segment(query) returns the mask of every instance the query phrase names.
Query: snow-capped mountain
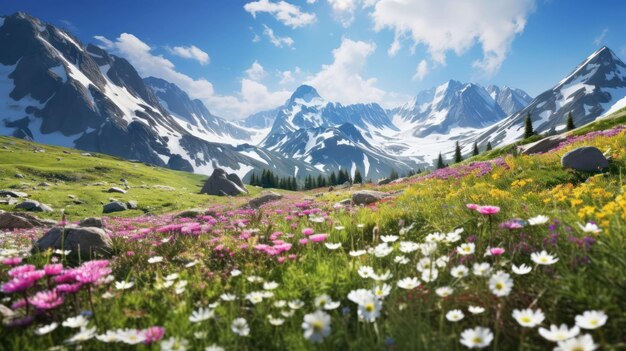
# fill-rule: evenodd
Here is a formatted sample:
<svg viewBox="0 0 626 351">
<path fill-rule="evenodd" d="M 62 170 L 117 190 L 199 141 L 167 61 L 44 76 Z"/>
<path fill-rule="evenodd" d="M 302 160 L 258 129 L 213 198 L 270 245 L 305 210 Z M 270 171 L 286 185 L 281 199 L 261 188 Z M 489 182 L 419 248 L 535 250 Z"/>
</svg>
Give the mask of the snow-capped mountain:
<svg viewBox="0 0 626 351">
<path fill-rule="evenodd" d="M 411 127 L 413 137 L 424 137 L 433 133 L 446 134 L 453 128 L 481 128 L 492 124 L 507 116 L 504 109 L 511 110 L 522 104 L 524 100 L 528 95 L 521 90 L 517 91 L 503 88 L 494 87 L 490 89 L 471 83 L 463 83 L 451 80 L 435 88 L 422 91 L 412 100 L 400 108 L 391 111 L 393 122 L 397 125 L 403 125 L 405 131 L 407 126 Z M 512 96 L 507 97 L 507 93 Z"/>
<path fill-rule="evenodd" d="M 202 139 L 214 142 L 226 143 L 234 145 L 244 143 L 256 143 L 266 135 L 255 129 L 247 128 L 240 126 L 212 114 L 204 104 L 203 102 L 197 99 L 192 100 L 185 92 L 176 85 L 163 79 L 152 77 L 144 78 L 144 83 L 153 91 L 159 102 L 172 116 L 176 118 L 181 125 L 194 135 Z"/>
<path fill-rule="evenodd" d="M 266 133 L 267 134 L 271 128 L 275 120 L 276 116 L 280 110 L 280 107 L 269 110 L 261 111 L 253 114 L 249 116 L 244 119 L 234 121 L 234 123 L 246 128 L 250 128 L 259 130 L 267 130 Z"/>
<path fill-rule="evenodd" d="M 363 104 L 345 105 L 328 101 L 321 97 L 312 86 L 303 85 L 297 88 L 285 105 L 279 109 L 270 132 L 259 146 L 284 156 L 300 160 L 325 173 L 345 168 L 353 173 L 358 168 L 365 178 L 377 179 L 387 177 L 393 168 L 402 173 L 419 166 L 409 158 L 390 156 L 381 148 L 370 143 L 362 134 L 380 130 L 398 131 L 389 118 L 385 110 L 377 104 Z"/>
<path fill-rule="evenodd" d="M 523 109 L 482 132 L 477 138 L 480 143 L 491 141 L 493 145 L 510 143 L 520 138 L 524 133 L 524 118 L 529 113 L 533 122 L 534 130 L 539 133 L 550 132 L 560 132 L 566 129 L 566 122 L 568 114 L 572 114 L 575 125 L 580 126 L 590 122 L 603 115 L 626 105 L 626 100 L 623 99 L 626 94 L 626 66 L 608 47 L 603 47 L 587 58 L 567 76 L 552 88 L 542 93 L 534 99 Z"/>
<path fill-rule="evenodd" d="M 495 100 L 498 106 L 504 111 L 507 116 L 516 113 L 528 105 L 533 98 L 521 89 L 510 88 L 506 86 L 500 87 L 494 85 L 490 85 L 485 88 L 494 101 Z"/>
<path fill-rule="evenodd" d="M 85 46 L 72 34 L 23 13 L 17 14 L 0 18 L 0 134 L 26 138 L 45 143 L 67 146 L 89 151 L 99 152 L 181 170 L 210 174 L 214 168 L 219 167 L 243 177 L 253 169 L 272 167 L 278 175 L 292 175 L 295 170 L 317 172 L 314 168 L 296 160 L 283 159 L 269 151 L 257 151 L 256 147 L 245 145 L 240 148 L 225 144 L 214 143 L 200 138 L 180 124 L 185 112 L 177 108 L 183 115 L 176 117 L 165 108 L 129 62 L 93 45 Z M 172 100 L 161 98 L 172 111 Z M 186 107 L 200 107 L 192 104 Z"/>
<path fill-rule="evenodd" d="M 361 128 L 395 128 L 384 109 L 375 103 L 363 104 L 344 105 L 328 101 L 319 96 L 318 92 L 313 87 L 306 85 L 302 85 L 296 89 L 290 98 L 279 111 L 275 118 L 272 128 L 268 137 L 274 134 L 285 134 L 302 129 L 336 126 L 346 123 L 350 123 Z"/>
</svg>

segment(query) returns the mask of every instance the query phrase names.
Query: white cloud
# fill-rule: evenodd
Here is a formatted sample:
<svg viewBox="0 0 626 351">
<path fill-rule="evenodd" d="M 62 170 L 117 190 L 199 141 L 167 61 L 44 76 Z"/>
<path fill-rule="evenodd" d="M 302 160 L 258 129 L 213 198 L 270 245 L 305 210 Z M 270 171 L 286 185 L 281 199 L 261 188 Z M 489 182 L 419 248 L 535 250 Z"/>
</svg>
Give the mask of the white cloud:
<svg viewBox="0 0 626 351">
<path fill-rule="evenodd" d="M 176 84 L 193 98 L 197 98 L 203 101 L 209 109 L 217 115 L 228 118 L 240 118 L 245 117 L 252 113 L 265 109 L 273 108 L 282 104 L 291 95 L 287 90 L 271 91 L 264 85 L 249 78 L 242 78 L 240 91 L 232 95 L 220 95 L 215 92 L 211 83 L 204 78 L 194 79 L 178 71 L 172 62 L 160 55 L 153 54 L 150 46 L 132 34 L 124 33 L 113 41 L 101 36 L 93 37 L 100 42 L 102 47 L 127 59 L 138 71 L 142 77 L 153 76 L 161 78 Z M 256 62 L 244 73 L 250 77 L 258 78 L 261 71 L 266 71 Z"/>
<path fill-rule="evenodd" d="M 168 51 L 174 55 L 184 58 L 191 59 L 198 61 L 201 65 L 205 65 L 210 63 L 210 58 L 208 54 L 194 45 L 189 46 L 176 46 L 172 48 L 168 47 Z"/>
<path fill-rule="evenodd" d="M 317 0 L 306 0 L 307 4 L 313 4 L 317 2 Z"/>
<path fill-rule="evenodd" d="M 400 38 L 399 36 L 395 36 L 393 41 L 387 52 L 389 57 L 394 57 L 398 52 L 401 48 L 402 46 L 400 42 Z"/>
<path fill-rule="evenodd" d="M 343 26 L 347 28 L 354 20 L 354 13 L 356 9 L 358 4 L 358 0 L 327 0 L 333 11 L 335 17 Z"/>
<path fill-rule="evenodd" d="M 355 41 L 344 38 L 339 48 L 333 50 L 334 61 L 330 64 L 322 66 L 320 72 L 308 78 L 306 84 L 310 84 L 318 90 L 322 96 L 330 100 L 348 104 L 362 102 L 377 102 L 382 103 L 386 102 L 386 93 L 375 86 L 376 78 L 362 78 L 361 73 L 365 67 L 368 57 L 374 52 L 376 48 L 375 44 L 361 41 Z"/>
<path fill-rule="evenodd" d="M 534 8 L 535 0 L 466 0 L 462 1 L 452 0 L 378 0 L 371 15 L 374 21 L 376 30 L 388 28 L 394 31 L 396 36 L 406 35 L 411 37 L 416 44 L 425 44 L 431 57 L 436 63 L 445 64 L 445 58 L 448 51 L 454 51 L 457 55 L 461 55 L 474 45 L 481 44 L 484 59 L 474 62 L 474 66 L 490 76 L 498 71 L 507 54 L 514 39 L 525 27 L 527 18 Z"/>
<path fill-rule="evenodd" d="M 296 82 L 299 78 L 299 77 L 302 73 L 301 69 L 300 68 L 296 66 L 294 70 L 288 70 L 279 72 L 278 76 L 279 76 L 280 79 L 279 84 L 282 85 L 288 85 Z"/>
<path fill-rule="evenodd" d="M 597 36 L 594 40 L 594 45 L 598 46 L 602 44 L 604 41 L 607 35 L 609 30 L 608 28 L 604 28 L 601 33 L 601 34 Z"/>
<path fill-rule="evenodd" d="M 264 78 L 267 74 L 262 65 L 258 63 L 259 62 L 255 60 L 251 66 L 251 67 L 246 70 L 245 72 L 248 78 L 254 81 L 259 81 Z"/>
<path fill-rule="evenodd" d="M 193 98 L 205 99 L 213 96 L 213 85 L 205 79 L 194 79 L 182 73 L 176 71 L 175 66 L 172 62 L 160 55 L 156 55 L 151 52 L 152 48 L 134 35 L 127 33 L 122 33 L 114 42 L 102 36 L 95 36 L 94 38 L 100 41 L 104 47 L 120 55 L 129 60 L 142 77 L 151 76 L 159 77 L 175 84 L 188 93 Z"/>
<path fill-rule="evenodd" d="M 416 71 L 413 77 L 411 78 L 414 80 L 420 80 L 421 82 L 428 72 L 428 65 L 427 61 L 424 59 L 422 60 L 421 60 L 416 69 Z"/>
<path fill-rule="evenodd" d="M 314 23 L 316 20 L 316 16 L 312 13 L 302 12 L 299 7 L 284 1 L 273 2 L 269 0 L 259 0 L 257 1 L 250 2 L 244 5 L 244 9 L 248 12 L 255 18 L 258 13 L 266 12 L 270 14 L 285 25 L 294 28 L 296 28 Z"/>
<path fill-rule="evenodd" d="M 277 47 L 289 46 L 289 47 L 293 45 L 294 44 L 294 40 L 290 37 L 281 37 L 275 34 L 273 30 L 269 27 L 265 25 L 263 25 L 265 29 L 264 28 L 264 33 L 268 38 L 273 45 Z"/>
</svg>

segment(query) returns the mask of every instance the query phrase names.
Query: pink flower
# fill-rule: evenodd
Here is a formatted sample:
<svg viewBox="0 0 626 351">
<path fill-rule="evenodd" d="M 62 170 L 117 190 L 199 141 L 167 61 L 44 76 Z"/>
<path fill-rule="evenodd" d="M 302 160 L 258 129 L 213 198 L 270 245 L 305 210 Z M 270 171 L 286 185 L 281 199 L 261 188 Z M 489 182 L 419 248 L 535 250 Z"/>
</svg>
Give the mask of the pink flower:
<svg viewBox="0 0 626 351">
<path fill-rule="evenodd" d="M 70 294 L 78 292 L 82 286 L 82 284 L 78 283 L 74 283 L 76 284 L 61 284 L 56 286 L 56 291 L 62 293 Z"/>
<path fill-rule="evenodd" d="M 287 257 L 282 256 L 277 258 L 277 262 L 282 264 L 283 263 L 285 262 L 286 258 Z"/>
<path fill-rule="evenodd" d="M 52 309 L 57 307 L 63 303 L 64 301 L 63 297 L 57 294 L 55 290 L 51 291 L 43 291 L 39 292 L 31 298 L 29 298 L 29 302 L 36 307 L 40 309 Z"/>
<path fill-rule="evenodd" d="M 497 247 L 495 248 L 490 248 L 489 251 L 492 254 L 490 255 L 497 256 L 501 255 L 506 251 L 504 250 L 506 249 Z"/>
<path fill-rule="evenodd" d="M 160 340 L 164 336 L 165 330 L 163 327 L 157 326 L 153 326 L 148 328 L 143 331 L 145 338 L 144 344 L 148 344 L 148 345 Z"/>
<path fill-rule="evenodd" d="M 477 210 L 480 206 L 476 204 L 472 203 L 468 204 L 467 203 L 466 207 L 471 210 Z"/>
<path fill-rule="evenodd" d="M 44 269 L 45 275 L 51 276 L 60 274 L 61 273 L 63 269 L 63 265 L 61 264 L 46 264 L 45 266 L 44 264 Z"/>
<path fill-rule="evenodd" d="M 302 230 L 302 234 L 306 236 L 307 236 L 311 235 L 315 233 L 314 229 L 310 228 L 306 228 Z"/>
<path fill-rule="evenodd" d="M 325 241 L 328 237 L 328 234 L 314 234 L 316 235 L 311 235 L 309 238 L 311 241 L 316 243 Z"/>
<path fill-rule="evenodd" d="M 500 208 L 497 206 L 481 206 L 477 208 L 477 210 L 478 212 L 484 215 L 494 215 L 500 212 Z"/>
<path fill-rule="evenodd" d="M 126 254 L 127 257 L 133 257 L 135 254 L 135 252 L 133 251 L 127 251 Z"/>
<path fill-rule="evenodd" d="M 292 254 L 288 255 L 288 258 L 293 261 L 295 261 L 297 259 L 297 255 L 295 254 Z"/>
<path fill-rule="evenodd" d="M 35 281 L 33 280 L 23 279 L 19 278 L 15 278 L 2 285 L 1 290 L 5 293 L 11 293 L 22 292 L 33 286 Z"/>
<path fill-rule="evenodd" d="M 3 259 L 1 263 L 5 265 L 14 266 L 18 265 L 22 262 L 22 258 L 20 257 L 11 257 Z"/>
<path fill-rule="evenodd" d="M 513 229 L 518 229 L 523 228 L 523 227 L 522 223 L 518 220 L 510 220 L 505 222 L 504 222 L 499 225 L 500 228 L 512 230 Z"/>
<path fill-rule="evenodd" d="M 35 270 L 37 268 L 33 265 L 23 265 L 14 268 L 8 271 L 9 276 L 13 277 L 17 277 L 25 273 L 30 272 Z"/>
<path fill-rule="evenodd" d="M 300 239 L 299 242 L 301 245 L 304 245 L 308 244 L 308 239 Z"/>
</svg>

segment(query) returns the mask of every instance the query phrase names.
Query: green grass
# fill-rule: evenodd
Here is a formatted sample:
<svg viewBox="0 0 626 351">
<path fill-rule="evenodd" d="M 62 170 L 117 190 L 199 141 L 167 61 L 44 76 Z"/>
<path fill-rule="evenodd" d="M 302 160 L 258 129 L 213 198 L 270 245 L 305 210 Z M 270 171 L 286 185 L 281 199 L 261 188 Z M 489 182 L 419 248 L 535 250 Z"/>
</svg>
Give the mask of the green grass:
<svg viewBox="0 0 626 351">
<path fill-rule="evenodd" d="M 80 219 L 85 217 L 102 215 L 102 203 L 108 203 L 111 197 L 123 201 L 134 200 L 138 202 L 138 209 L 113 213 L 112 216 L 133 217 L 147 213 L 158 214 L 192 208 L 226 204 L 232 201 L 226 198 L 198 194 L 207 176 L 183 172 L 132 162 L 105 155 L 92 153 L 92 157 L 82 156 L 79 150 L 40 144 L 9 137 L 0 137 L 0 189 L 18 189 L 29 194 L 31 199 L 50 205 L 56 211 L 48 213 L 37 213 L 39 217 L 59 219 L 62 208 L 70 219 Z M 124 188 L 121 179 L 126 179 L 131 187 L 126 194 L 112 193 L 105 192 L 112 186 Z M 250 194 L 242 198 L 253 196 L 261 191 L 255 187 L 249 187 Z M 75 205 L 69 195 L 76 195 L 84 204 Z M 173 191 L 154 188 L 155 184 L 173 187 Z M 14 206 L 0 205 L 0 210 L 11 211 Z M 16 173 L 24 174 L 24 178 L 15 178 Z M 38 185 L 43 182 L 50 183 L 48 187 Z M 45 152 L 34 152 L 42 149 Z"/>
</svg>

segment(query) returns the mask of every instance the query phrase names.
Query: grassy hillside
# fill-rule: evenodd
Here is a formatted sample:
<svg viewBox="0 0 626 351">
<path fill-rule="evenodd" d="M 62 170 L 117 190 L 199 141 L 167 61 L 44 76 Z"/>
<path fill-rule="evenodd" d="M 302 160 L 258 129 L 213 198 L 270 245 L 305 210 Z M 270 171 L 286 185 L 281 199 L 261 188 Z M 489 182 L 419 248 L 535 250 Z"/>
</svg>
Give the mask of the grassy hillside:
<svg viewBox="0 0 626 351">
<path fill-rule="evenodd" d="M 138 202 L 139 209 L 113 213 L 114 216 L 131 217 L 147 213 L 157 214 L 196 207 L 208 207 L 213 204 L 221 204 L 231 201 L 223 198 L 198 194 L 206 176 L 171 170 L 127 161 L 106 155 L 91 153 L 93 156 L 82 156 L 80 151 L 66 148 L 35 143 L 9 137 L 0 137 L 0 189 L 13 189 L 25 192 L 33 199 L 51 206 L 55 211 L 51 213 L 39 213 L 38 216 L 58 219 L 62 208 L 71 219 L 79 219 L 89 216 L 102 216 L 102 203 L 107 203 L 111 197 L 122 201 L 134 200 Z M 126 194 L 112 193 L 105 192 L 112 186 L 125 188 L 120 179 L 126 179 L 131 187 Z M 75 195 L 85 203 L 76 205 L 68 195 Z M 0 205 L 1 210 L 13 210 L 14 206 Z M 251 195 L 258 193 L 258 189 L 250 187 Z M 158 186 L 167 186 L 175 190 L 165 190 Z M 15 174 L 22 174 L 25 178 L 17 178 Z M 41 183 L 49 183 L 42 187 Z"/>
<path fill-rule="evenodd" d="M 297 193 L 253 211 L 233 209 L 233 203 L 223 203 L 216 212 L 188 220 L 165 215 L 109 219 L 114 256 L 108 260 L 82 264 L 77 270 L 66 269 L 60 278 L 40 279 L 24 291 L 8 282 L 29 277 L 10 278 L 8 263 L 19 265 L 18 271 L 39 268 L 54 261 L 70 266 L 67 258 L 50 252 L 28 256 L 31 239 L 42 234 L 40 230 L 17 231 L 3 237 L 0 251 L 3 304 L 14 314 L 0 330 L 1 345 L 12 350 L 37 350 L 79 343 L 83 350 L 135 349 L 142 350 L 220 350 L 215 345 L 231 350 L 465 350 L 469 347 L 502 350 L 622 350 L 626 348 L 626 274 L 626 186 L 623 175 L 626 165 L 626 126 L 595 131 L 582 135 L 571 135 L 561 147 L 550 152 L 533 156 L 505 154 L 493 159 L 464 163 L 381 187 L 365 186 L 389 193 L 392 197 L 367 206 L 337 206 L 335 202 L 349 197 L 352 190 L 319 194 L 321 190 Z M 611 168 L 599 175 L 561 169 L 560 156 L 576 147 L 592 145 L 612 156 Z M 139 175 L 145 182 L 178 184 L 177 189 L 197 187 L 200 179 L 190 175 L 166 181 L 148 171 L 181 174 L 147 167 Z M 565 324 L 568 341 L 555 341 L 560 336 L 549 329 Z M 180 206 L 201 207 L 198 203 L 181 198 Z M 84 316 L 83 328 L 71 328 L 78 323 L 70 317 Z M 3 178 L 14 183 L 15 165 Z M 94 164 L 76 172 L 88 176 Z M 63 185 L 81 197 L 80 188 Z M 125 173 L 136 165 L 123 162 Z M 77 292 L 64 293 L 69 283 Z M 50 299 L 49 288 L 59 293 Z M 85 161 L 75 154 L 77 165 Z M 83 277 L 95 277 L 95 284 Z"/>
</svg>

